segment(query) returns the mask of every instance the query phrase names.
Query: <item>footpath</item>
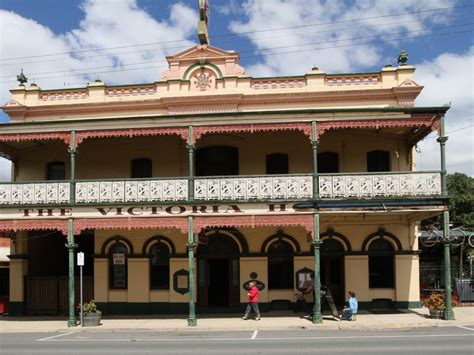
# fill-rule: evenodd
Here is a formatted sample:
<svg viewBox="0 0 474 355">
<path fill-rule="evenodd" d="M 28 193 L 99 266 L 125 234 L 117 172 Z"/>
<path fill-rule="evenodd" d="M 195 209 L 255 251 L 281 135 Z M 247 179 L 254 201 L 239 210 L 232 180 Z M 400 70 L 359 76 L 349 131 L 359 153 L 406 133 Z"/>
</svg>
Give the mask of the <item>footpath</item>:
<svg viewBox="0 0 474 355">
<path fill-rule="evenodd" d="M 263 313 L 260 321 L 239 319 L 241 315 L 197 315 L 197 326 L 191 327 L 187 325 L 187 320 L 185 316 L 168 316 L 161 318 L 153 318 L 149 316 L 126 317 L 110 316 L 104 316 L 99 327 L 83 327 L 79 326 L 69 328 L 67 324 L 67 317 L 57 317 L 53 318 L 41 317 L 27 317 L 15 318 L 6 316 L 0 317 L 0 332 L 5 333 L 43 332 L 72 332 L 125 331 L 129 332 L 138 331 L 149 332 L 184 331 L 228 331 L 251 330 L 292 330 L 303 329 L 326 330 L 389 330 L 420 327 L 437 327 L 456 326 L 467 327 L 474 330 L 474 307 L 459 307 L 454 310 L 456 320 L 450 321 L 429 318 L 429 313 L 426 308 L 416 309 L 403 312 L 375 314 L 363 311 L 357 315 L 357 321 L 339 321 L 328 315 L 324 315 L 322 324 L 313 324 L 308 317 L 304 317 L 302 313 L 298 314 L 278 311 Z"/>
</svg>

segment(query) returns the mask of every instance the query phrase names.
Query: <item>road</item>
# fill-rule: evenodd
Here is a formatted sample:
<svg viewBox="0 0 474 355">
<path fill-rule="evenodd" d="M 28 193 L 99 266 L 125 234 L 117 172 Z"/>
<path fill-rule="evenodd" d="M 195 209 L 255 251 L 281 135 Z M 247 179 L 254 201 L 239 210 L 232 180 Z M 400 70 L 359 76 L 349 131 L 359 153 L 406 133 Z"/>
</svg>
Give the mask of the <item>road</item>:
<svg viewBox="0 0 474 355">
<path fill-rule="evenodd" d="M 0 354 L 129 354 L 133 353 L 146 354 L 291 354 L 321 353 L 328 354 L 427 354 L 474 354 L 474 323 L 473 326 L 429 328 L 417 328 L 401 330 L 383 331 L 313 330 L 299 329 L 283 331 L 263 331 L 207 332 L 193 330 L 168 332 L 136 331 L 111 331 L 83 332 L 79 330 L 63 333 L 8 333 L 0 334 Z"/>
</svg>

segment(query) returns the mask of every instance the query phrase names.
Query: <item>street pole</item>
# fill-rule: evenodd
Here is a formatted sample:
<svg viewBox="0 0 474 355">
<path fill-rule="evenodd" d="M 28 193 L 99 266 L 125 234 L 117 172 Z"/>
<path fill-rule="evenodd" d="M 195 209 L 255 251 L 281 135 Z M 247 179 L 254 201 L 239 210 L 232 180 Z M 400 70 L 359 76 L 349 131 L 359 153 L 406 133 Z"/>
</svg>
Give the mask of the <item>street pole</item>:
<svg viewBox="0 0 474 355">
<path fill-rule="evenodd" d="M 314 228 L 314 235 L 312 241 L 314 252 L 314 268 L 315 272 L 314 277 L 314 289 L 315 299 L 313 311 L 313 315 L 312 322 L 315 324 L 321 324 L 323 321 L 321 310 L 321 293 L 320 270 L 320 248 L 321 242 L 319 236 L 319 212 L 315 211 L 313 216 Z"/>
<path fill-rule="evenodd" d="M 188 245 L 187 243 L 188 250 L 189 272 L 189 309 L 188 326 L 197 326 L 197 321 L 195 313 L 195 294 L 194 271 L 194 252 L 196 245 L 193 230 L 193 216 L 188 216 Z"/>
<path fill-rule="evenodd" d="M 319 188 L 318 175 L 317 158 L 318 150 L 317 129 L 317 123 L 316 121 L 312 121 L 312 147 L 313 169 L 313 199 L 316 199 L 315 200 L 319 199 Z"/>
<path fill-rule="evenodd" d="M 445 301 L 446 307 L 444 313 L 444 320 L 455 320 L 454 313 L 452 307 L 452 297 L 451 274 L 450 251 L 449 211 L 448 209 L 443 212 L 443 239 L 444 249 L 445 287 Z"/>
<path fill-rule="evenodd" d="M 77 254 L 77 265 L 79 266 L 80 270 L 80 319 L 81 327 L 84 327 L 83 318 L 83 272 L 84 258 L 84 254 L 85 253 L 81 252 Z"/>
</svg>

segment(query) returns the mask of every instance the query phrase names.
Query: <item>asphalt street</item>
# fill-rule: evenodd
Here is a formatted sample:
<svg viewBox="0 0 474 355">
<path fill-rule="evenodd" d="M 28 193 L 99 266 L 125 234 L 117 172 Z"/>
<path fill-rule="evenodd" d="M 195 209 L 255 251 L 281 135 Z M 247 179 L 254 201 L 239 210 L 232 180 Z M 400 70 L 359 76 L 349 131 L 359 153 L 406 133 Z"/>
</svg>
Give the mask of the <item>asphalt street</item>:
<svg viewBox="0 0 474 355">
<path fill-rule="evenodd" d="M 204 332 L 195 330 L 167 332 L 135 331 L 111 331 L 85 332 L 78 330 L 61 333 L 18 333 L 0 334 L 0 354 L 7 354 L 169 354 L 297 354 L 314 353 L 337 354 L 341 353 L 352 354 L 469 354 L 474 354 L 474 324 L 470 326 L 463 326 L 436 328 L 417 328 L 388 331 L 318 330 L 299 329 L 282 331 L 268 331 Z"/>
</svg>

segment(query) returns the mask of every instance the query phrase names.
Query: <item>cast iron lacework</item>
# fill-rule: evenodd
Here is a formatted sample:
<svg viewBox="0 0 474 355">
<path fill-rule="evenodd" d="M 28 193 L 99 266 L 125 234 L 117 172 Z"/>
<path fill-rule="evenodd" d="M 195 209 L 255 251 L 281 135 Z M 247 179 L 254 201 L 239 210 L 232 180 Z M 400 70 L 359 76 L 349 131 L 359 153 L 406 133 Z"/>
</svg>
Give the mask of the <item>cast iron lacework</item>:
<svg viewBox="0 0 474 355">
<path fill-rule="evenodd" d="M 37 183 L 15 184 L 0 184 L 0 204 L 21 204 L 44 203 L 65 203 L 69 202 L 70 192 L 70 184 L 66 182 L 58 183 L 50 182 L 52 183 Z"/>
<path fill-rule="evenodd" d="M 289 177 L 259 177 L 237 178 L 199 178 L 195 179 L 195 198 L 202 200 L 223 200 L 246 199 L 261 199 L 294 198 L 310 198 L 312 195 L 312 176 L 291 176 Z"/>
<path fill-rule="evenodd" d="M 400 196 L 435 195 L 440 195 L 441 191 L 441 177 L 439 173 L 419 173 L 403 174 L 357 175 L 331 175 L 333 176 L 323 175 L 319 176 L 319 184 L 320 196 L 323 198 L 348 197 Z"/>
</svg>

